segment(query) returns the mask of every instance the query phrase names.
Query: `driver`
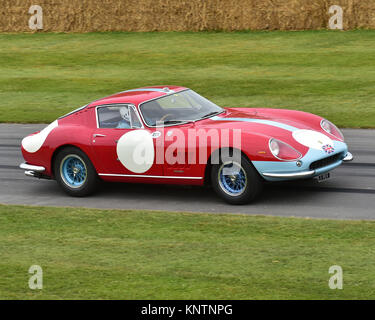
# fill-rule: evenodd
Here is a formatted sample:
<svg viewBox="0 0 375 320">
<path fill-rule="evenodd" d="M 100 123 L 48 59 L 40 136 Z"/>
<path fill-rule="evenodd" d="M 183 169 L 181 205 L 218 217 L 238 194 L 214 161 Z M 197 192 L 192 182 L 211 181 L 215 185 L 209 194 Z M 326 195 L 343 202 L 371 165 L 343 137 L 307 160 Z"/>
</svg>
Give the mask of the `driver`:
<svg viewBox="0 0 375 320">
<path fill-rule="evenodd" d="M 121 119 L 118 124 L 116 128 L 130 129 L 131 127 L 130 117 L 130 113 L 129 108 L 125 107 L 121 107 L 119 111 L 120 113 Z"/>
</svg>

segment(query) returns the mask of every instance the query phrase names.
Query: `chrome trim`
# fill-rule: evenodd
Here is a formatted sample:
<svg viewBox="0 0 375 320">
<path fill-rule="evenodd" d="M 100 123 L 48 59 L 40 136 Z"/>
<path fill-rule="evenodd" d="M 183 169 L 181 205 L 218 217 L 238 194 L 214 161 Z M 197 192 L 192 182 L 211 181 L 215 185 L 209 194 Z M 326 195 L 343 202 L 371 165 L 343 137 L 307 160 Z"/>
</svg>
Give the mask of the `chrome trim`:
<svg viewBox="0 0 375 320">
<path fill-rule="evenodd" d="M 348 151 L 346 155 L 342 161 L 347 162 L 349 162 L 353 160 L 354 158 L 354 156 L 349 152 Z"/>
<path fill-rule="evenodd" d="M 143 129 L 144 127 L 143 123 L 139 115 L 139 113 L 135 105 L 133 104 L 129 104 L 133 109 L 138 119 L 140 124 L 141 124 L 141 127 L 139 128 L 131 128 L 134 129 Z"/>
<path fill-rule="evenodd" d="M 139 115 L 139 113 L 135 105 L 130 103 L 115 103 L 113 104 L 107 104 L 95 106 L 95 110 L 96 122 L 97 129 L 123 129 L 121 128 L 100 128 L 99 123 L 98 112 L 98 108 L 105 107 L 115 107 L 119 106 L 119 107 L 123 106 L 132 107 L 141 125 L 141 127 L 136 127 L 128 129 L 128 130 L 135 129 L 144 129 L 144 126 L 142 121 Z"/>
<path fill-rule="evenodd" d="M 35 172 L 33 171 L 25 171 L 25 175 L 31 177 L 36 177 L 35 174 Z"/>
<path fill-rule="evenodd" d="M 96 125 L 96 128 L 99 129 L 99 125 L 98 112 L 97 113 L 98 106 L 96 106 L 95 109 Z"/>
<path fill-rule="evenodd" d="M 263 176 L 275 178 L 295 178 L 310 177 L 314 175 L 315 174 L 315 170 L 310 170 L 312 171 L 295 172 L 287 173 L 262 173 Z"/>
<path fill-rule="evenodd" d="M 122 177 L 131 177 L 150 178 L 155 178 L 174 179 L 194 179 L 199 180 L 204 178 L 202 177 L 196 177 L 178 176 L 161 176 L 143 175 L 139 175 L 121 174 L 110 174 L 100 173 L 97 175 L 101 176 L 105 176 Z"/>
<path fill-rule="evenodd" d="M 41 166 L 32 165 L 28 164 L 26 162 L 19 165 L 20 168 L 28 171 L 43 172 L 45 171 L 45 168 Z"/>
<path fill-rule="evenodd" d="M 40 179 L 45 179 L 50 180 L 51 178 L 50 176 L 44 175 L 40 172 L 38 172 L 30 170 L 26 170 L 24 173 L 26 176 Z"/>
<path fill-rule="evenodd" d="M 85 105 L 74 110 L 70 112 L 69 113 L 62 116 L 57 119 L 58 120 L 62 119 L 71 115 L 77 112 L 84 110 L 88 105 L 87 103 L 86 105 Z"/>
</svg>

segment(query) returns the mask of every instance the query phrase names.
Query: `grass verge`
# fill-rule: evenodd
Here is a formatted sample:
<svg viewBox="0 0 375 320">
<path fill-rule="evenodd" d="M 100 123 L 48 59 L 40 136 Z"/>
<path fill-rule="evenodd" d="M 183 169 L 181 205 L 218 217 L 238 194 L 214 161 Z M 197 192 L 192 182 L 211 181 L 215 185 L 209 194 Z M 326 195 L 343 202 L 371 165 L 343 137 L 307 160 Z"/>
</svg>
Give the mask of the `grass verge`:
<svg viewBox="0 0 375 320">
<path fill-rule="evenodd" d="M 287 108 L 308 111 L 325 117 L 342 127 L 375 128 L 375 31 L 362 31 L 345 32 L 323 31 L 289 32 L 244 32 L 222 33 L 207 32 L 115 33 L 61 34 L 48 33 L 26 34 L 0 34 L 0 122 L 37 123 L 48 123 L 71 110 L 101 97 L 127 89 L 150 85 L 173 84 L 190 87 L 220 105 L 230 107 L 264 107 Z"/>
<path fill-rule="evenodd" d="M 375 221 L 339 221 L 255 216 L 202 214 L 60 208 L 11 206 L 0 205 L 0 299 L 339 299 L 375 299 L 375 269 L 373 264 L 375 243 Z M 344 289 L 331 291 L 328 286 L 329 275 L 328 270 L 331 265 L 341 265 L 344 275 Z M 42 290 L 32 290 L 28 289 L 29 267 L 36 264 L 43 268 L 44 286 Z"/>
</svg>

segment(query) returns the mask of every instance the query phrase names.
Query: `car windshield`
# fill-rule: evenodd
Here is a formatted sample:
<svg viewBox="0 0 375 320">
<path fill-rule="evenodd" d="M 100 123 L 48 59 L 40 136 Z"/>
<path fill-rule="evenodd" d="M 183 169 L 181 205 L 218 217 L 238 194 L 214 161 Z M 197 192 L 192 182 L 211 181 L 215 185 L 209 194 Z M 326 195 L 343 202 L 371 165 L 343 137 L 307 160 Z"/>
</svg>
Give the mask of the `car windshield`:
<svg viewBox="0 0 375 320">
<path fill-rule="evenodd" d="M 210 117 L 224 112 L 224 110 L 210 101 L 191 90 L 187 90 L 175 93 L 153 100 L 141 104 L 140 109 L 143 116 L 144 120 L 148 126 L 171 125 L 185 122 L 194 121 Z"/>
</svg>

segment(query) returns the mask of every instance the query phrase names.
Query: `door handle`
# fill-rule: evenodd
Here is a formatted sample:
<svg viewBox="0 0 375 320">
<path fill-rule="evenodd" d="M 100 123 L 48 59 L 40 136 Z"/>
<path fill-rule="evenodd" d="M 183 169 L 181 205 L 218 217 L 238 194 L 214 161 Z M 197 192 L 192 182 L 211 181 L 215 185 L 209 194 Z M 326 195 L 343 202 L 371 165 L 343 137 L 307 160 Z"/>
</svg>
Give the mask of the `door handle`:
<svg viewBox="0 0 375 320">
<path fill-rule="evenodd" d="M 94 134 L 93 136 L 94 138 L 99 137 L 106 137 L 106 135 L 100 134 Z"/>
</svg>

